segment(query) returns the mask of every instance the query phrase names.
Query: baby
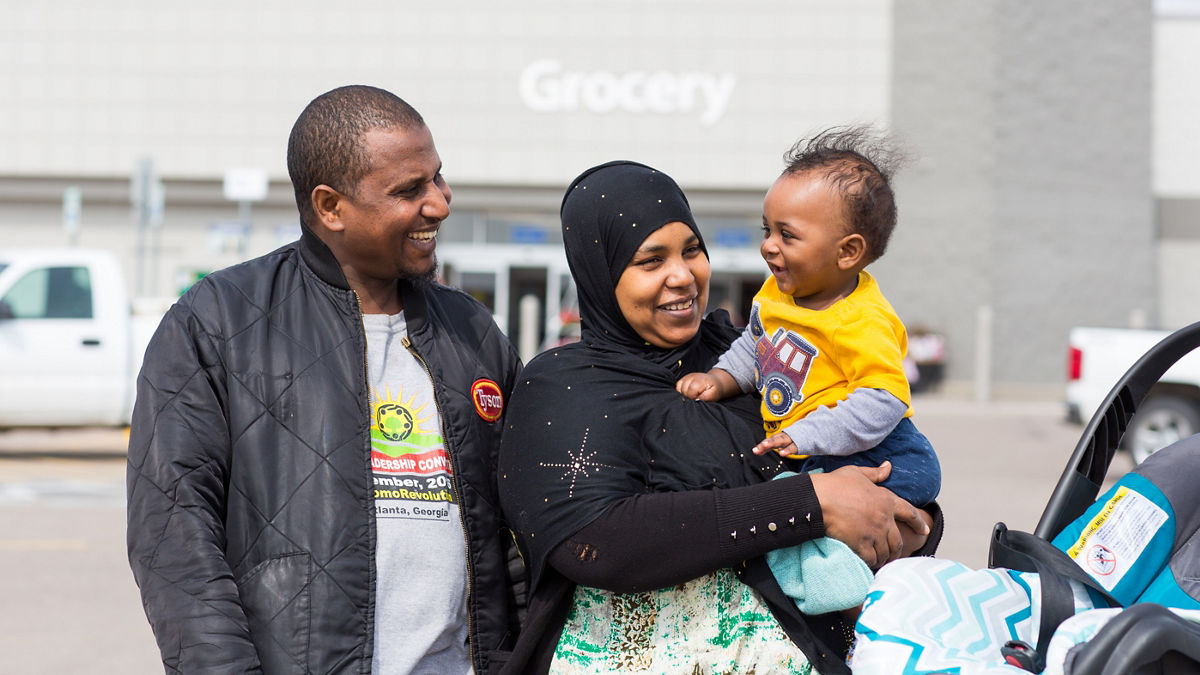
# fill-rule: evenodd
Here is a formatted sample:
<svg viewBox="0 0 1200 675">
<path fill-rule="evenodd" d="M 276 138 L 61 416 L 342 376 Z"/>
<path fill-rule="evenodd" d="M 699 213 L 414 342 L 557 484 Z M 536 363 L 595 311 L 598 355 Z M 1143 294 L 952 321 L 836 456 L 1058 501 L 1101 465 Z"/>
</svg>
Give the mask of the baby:
<svg viewBox="0 0 1200 675">
<path fill-rule="evenodd" d="M 746 330 L 708 373 L 688 373 L 677 382 L 677 390 L 689 398 L 712 401 L 757 389 L 762 395 L 761 411 L 768 437 L 753 449 L 757 455 L 769 451 L 804 460 L 803 471 L 831 471 L 845 465 L 876 466 L 889 460 L 893 470 L 883 485 L 918 507 L 934 500 L 940 488 L 940 465 L 928 440 L 912 425 L 909 387 L 903 364 L 908 342 L 904 326 L 865 267 L 883 254 L 896 221 L 896 205 L 887 170 L 880 167 L 886 148 L 865 128 L 834 128 L 795 145 L 785 156 L 787 166 L 764 197 L 761 253 L 772 273 L 755 297 Z M 849 548 L 831 539 L 808 543 L 820 549 Z M 805 613 L 822 613 L 823 605 L 812 604 Z"/>
</svg>

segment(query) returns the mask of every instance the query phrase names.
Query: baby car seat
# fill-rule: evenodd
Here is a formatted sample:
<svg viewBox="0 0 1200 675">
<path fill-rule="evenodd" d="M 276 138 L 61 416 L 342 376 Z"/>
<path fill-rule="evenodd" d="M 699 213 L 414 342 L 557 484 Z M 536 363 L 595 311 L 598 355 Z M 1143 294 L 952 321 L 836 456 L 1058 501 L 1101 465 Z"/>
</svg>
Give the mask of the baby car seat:
<svg viewBox="0 0 1200 675">
<path fill-rule="evenodd" d="M 994 530 L 988 570 L 973 570 L 951 560 L 905 558 L 885 566 L 877 575 L 856 629 L 858 639 L 851 665 L 856 674 L 927 673 L 1107 675 L 1200 674 L 1200 436 L 1192 436 L 1156 453 L 1097 499 L 1112 459 L 1136 409 L 1152 387 L 1175 362 L 1200 345 L 1200 322 L 1170 335 L 1136 362 L 1113 388 L 1087 426 L 1033 534 L 1009 531 L 1002 522 Z"/>
</svg>

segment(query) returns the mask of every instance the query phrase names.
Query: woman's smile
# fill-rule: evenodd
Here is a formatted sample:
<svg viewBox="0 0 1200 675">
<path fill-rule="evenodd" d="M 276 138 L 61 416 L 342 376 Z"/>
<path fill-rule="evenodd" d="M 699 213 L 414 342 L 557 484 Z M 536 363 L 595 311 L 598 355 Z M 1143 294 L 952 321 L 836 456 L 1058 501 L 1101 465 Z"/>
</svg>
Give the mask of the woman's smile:
<svg viewBox="0 0 1200 675">
<path fill-rule="evenodd" d="M 615 293 L 624 318 L 643 340 L 657 347 L 671 349 L 687 344 L 698 331 L 707 299 L 709 281 L 711 274 L 709 262 L 698 237 L 685 222 L 673 222 L 663 226 L 649 235 L 636 252 L 618 281 Z"/>
<path fill-rule="evenodd" d="M 693 296 L 684 300 L 677 301 L 660 305 L 660 309 L 670 312 L 687 314 L 695 307 L 695 296 Z"/>
</svg>

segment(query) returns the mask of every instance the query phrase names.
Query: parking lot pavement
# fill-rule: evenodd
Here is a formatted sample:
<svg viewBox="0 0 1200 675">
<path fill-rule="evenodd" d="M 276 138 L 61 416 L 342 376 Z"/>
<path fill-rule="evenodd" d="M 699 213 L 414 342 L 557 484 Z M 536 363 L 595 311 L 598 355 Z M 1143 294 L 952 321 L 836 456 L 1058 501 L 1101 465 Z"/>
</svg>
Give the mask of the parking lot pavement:
<svg viewBox="0 0 1200 675">
<path fill-rule="evenodd" d="M 0 432 L 0 583 L 6 611 L 0 614 L 0 671 L 25 673 L 157 673 L 163 670 L 124 553 L 124 429 Z M 914 403 L 914 421 L 933 443 L 943 465 L 943 486 L 939 501 L 945 513 L 946 533 L 938 555 L 980 568 L 986 565 L 987 547 L 993 525 L 1002 520 L 1013 529 L 1032 531 L 1083 429 L 1065 422 L 1061 402 L 981 403 L 918 396 Z M 1109 475 L 1118 476 L 1132 467 L 1126 455 L 1119 454 Z"/>
<path fill-rule="evenodd" d="M 989 538 L 996 522 L 1005 522 L 1010 529 L 1033 531 L 1082 434 L 1083 427 L 1067 422 L 1061 401 L 979 403 L 970 401 L 918 398 L 913 402 L 914 422 L 927 435 L 938 454 L 943 470 L 942 491 L 938 499 L 945 514 L 946 531 L 937 556 L 957 560 L 973 567 L 986 567 Z M 1114 458 L 1107 477 L 1110 483 L 1133 467 L 1127 453 L 1121 452 Z"/>
<path fill-rule="evenodd" d="M 124 457 L 127 448 L 129 431 L 127 427 L 115 428 L 99 427 L 76 429 L 67 428 L 55 429 L 12 429 L 0 430 L 0 457 L 43 456 L 58 456 L 71 458 L 104 457 Z"/>
</svg>

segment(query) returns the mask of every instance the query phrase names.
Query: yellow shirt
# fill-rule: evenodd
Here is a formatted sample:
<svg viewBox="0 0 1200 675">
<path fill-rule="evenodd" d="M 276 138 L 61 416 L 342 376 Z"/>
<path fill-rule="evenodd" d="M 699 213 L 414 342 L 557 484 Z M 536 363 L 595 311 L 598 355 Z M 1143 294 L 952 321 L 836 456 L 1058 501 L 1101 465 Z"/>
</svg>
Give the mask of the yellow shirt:
<svg viewBox="0 0 1200 675">
<path fill-rule="evenodd" d="M 857 388 L 884 389 L 906 404 L 910 404 L 910 391 L 903 367 L 907 346 L 907 331 L 872 276 L 863 270 L 853 293 L 825 309 L 817 311 L 797 306 L 792 297 L 780 292 L 773 277 L 768 278 L 754 299 L 749 328 L 755 340 L 756 384 L 763 397 L 762 413 L 767 433 L 773 433 L 803 417 L 820 406 L 834 406 Z"/>
</svg>

